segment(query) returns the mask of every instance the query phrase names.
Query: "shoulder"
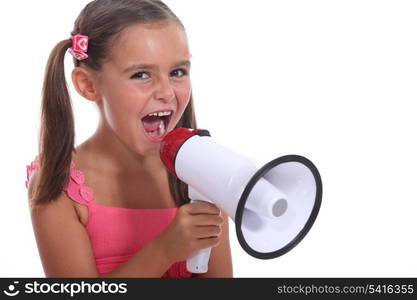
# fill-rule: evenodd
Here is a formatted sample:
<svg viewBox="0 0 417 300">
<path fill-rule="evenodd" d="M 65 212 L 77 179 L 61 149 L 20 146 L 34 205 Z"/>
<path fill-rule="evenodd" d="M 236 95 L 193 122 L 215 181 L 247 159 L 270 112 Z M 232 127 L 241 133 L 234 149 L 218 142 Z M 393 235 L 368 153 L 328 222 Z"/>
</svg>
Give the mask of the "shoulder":
<svg viewBox="0 0 417 300">
<path fill-rule="evenodd" d="M 49 203 L 43 204 L 32 205 L 30 209 L 30 213 L 33 221 L 39 221 L 43 223 L 53 223 L 59 220 L 73 220 L 78 221 L 78 215 L 75 208 L 72 200 L 62 191 L 59 196 L 55 199 L 51 200 Z M 31 193 L 31 187 L 36 178 L 29 186 L 29 197 Z"/>
<path fill-rule="evenodd" d="M 75 167 L 74 161 L 72 159 L 69 169 L 69 176 L 67 181 L 62 191 L 66 194 L 68 198 L 72 200 L 81 204 L 87 205 L 92 198 L 92 191 L 89 187 L 84 184 L 84 180 L 85 180 L 83 172 L 79 171 Z M 26 183 L 26 187 L 28 190 L 28 197 L 31 202 L 35 197 L 36 190 L 38 187 L 38 182 L 43 180 L 41 178 L 40 162 L 38 156 L 30 164 L 26 166 L 27 172 Z M 55 202 L 56 200 L 51 200 L 51 202 Z"/>
<path fill-rule="evenodd" d="M 52 199 L 50 203 L 44 204 L 34 204 L 34 198 L 35 186 L 39 175 L 36 169 L 31 176 L 28 186 L 28 197 L 31 216 L 33 221 L 49 222 L 54 222 L 54 218 L 58 216 L 62 219 L 72 220 L 76 220 L 80 222 L 85 226 L 87 222 L 88 214 L 87 208 L 81 205 L 79 199 L 71 198 L 70 197 L 74 189 L 69 190 L 66 188 L 64 192 L 63 190 L 60 194 L 56 199 Z"/>
<path fill-rule="evenodd" d="M 70 200 L 65 193 L 62 192 L 56 199 L 51 199 L 50 203 L 46 204 L 38 205 L 34 205 L 34 198 L 38 182 L 40 178 L 39 168 L 40 164 L 39 156 L 36 156 L 34 160 L 30 164 L 26 166 L 27 173 L 26 182 L 26 186 L 28 190 L 28 198 L 30 206 L 31 213 L 38 217 L 42 214 L 47 214 L 51 212 L 57 212 L 57 210 L 64 210 L 58 213 L 70 213 L 74 211 L 74 207 Z M 72 207 L 72 209 L 68 208 Z"/>
</svg>

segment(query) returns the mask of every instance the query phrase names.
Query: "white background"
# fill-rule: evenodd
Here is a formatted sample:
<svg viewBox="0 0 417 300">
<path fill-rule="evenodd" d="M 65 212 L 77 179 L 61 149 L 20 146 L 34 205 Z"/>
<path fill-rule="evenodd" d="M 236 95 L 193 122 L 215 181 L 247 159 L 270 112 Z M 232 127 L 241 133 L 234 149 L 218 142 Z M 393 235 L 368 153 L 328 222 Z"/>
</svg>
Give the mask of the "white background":
<svg viewBox="0 0 417 300">
<path fill-rule="evenodd" d="M 230 222 L 234 273 L 236 277 L 375 277 L 417 276 L 417 177 L 416 106 L 417 58 L 417 5 L 415 1 L 371 1 L 367 0 L 331 1 L 220 0 L 212 1 L 169 0 L 165 1 L 182 20 L 187 29 L 192 55 L 192 77 L 199 127 L 209 129 L 215 139 L 262 164 L 283 154 L 301 154 L 312 160 L 321 172 L 324 190 L 322 206 L 318 219 L 309 234 L 294 250 L 277 259 L 265 261 L 252 258 L 241 249 L 234 233 L 234 223 Z M 0 277 L 44 277 L 31 225 L 25 189 L 26 165 L 36 156 L 39 121 L 40 94 L 46 60 L 53 46 L 59 41 L 69 37 L 75 18 L 87 1 L 3 1 L 0 7 L 1 46 L 0 97 L 0 131 L 1 142 Z M 77 95 L 73 95 L 78 145 L 94 132 L 98 118 L 95 108 Z"/>
</svg>

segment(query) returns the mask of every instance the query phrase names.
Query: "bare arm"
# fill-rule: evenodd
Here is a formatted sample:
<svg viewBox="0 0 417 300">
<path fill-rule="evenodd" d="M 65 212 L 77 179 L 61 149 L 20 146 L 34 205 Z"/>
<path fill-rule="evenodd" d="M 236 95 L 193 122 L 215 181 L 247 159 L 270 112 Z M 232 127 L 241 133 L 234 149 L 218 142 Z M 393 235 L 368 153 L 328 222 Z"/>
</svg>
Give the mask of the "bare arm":
<svg viewBox="0 0 417 300">
<path fill-rule="evenodd" d="M 35 207 L 31 211 L 32 224 L 42 264 L 47 277 L 98 277 L 93 255 L 88 236 L 79 220 L 71 201 L 63 193 L 57 200 L 49 204 Z"/>
</svg>

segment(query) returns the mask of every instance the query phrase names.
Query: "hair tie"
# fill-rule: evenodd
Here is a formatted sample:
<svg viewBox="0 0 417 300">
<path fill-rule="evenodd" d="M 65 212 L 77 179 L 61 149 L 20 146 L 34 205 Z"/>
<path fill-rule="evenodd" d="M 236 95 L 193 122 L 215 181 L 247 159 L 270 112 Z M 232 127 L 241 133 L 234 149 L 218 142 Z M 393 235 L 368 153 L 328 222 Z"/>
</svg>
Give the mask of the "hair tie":
<svg viewBox="0 0 417 300">
<path fill-rule="evenodd" d="M 88 49 L 88 36 L 77 34 L 78 35 L 71 36 L 72 44 L 71 48 L 68 50 L 76 59 L 81 61 L 86 59 L 89 57 L 86 53 Z"/>
</svg>

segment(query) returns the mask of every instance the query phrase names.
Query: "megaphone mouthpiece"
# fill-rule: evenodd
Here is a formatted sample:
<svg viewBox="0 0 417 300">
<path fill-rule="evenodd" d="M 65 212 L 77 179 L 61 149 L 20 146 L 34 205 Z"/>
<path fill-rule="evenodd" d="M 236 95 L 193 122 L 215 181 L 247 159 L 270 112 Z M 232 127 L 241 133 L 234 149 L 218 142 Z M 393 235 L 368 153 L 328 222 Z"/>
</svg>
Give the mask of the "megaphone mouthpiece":
<svg viewBox="0 0 417 300">
<path fill-rule="evenodd" d="M 287 196 L 285 195 L 279 190 L 266 180 L 261 178 L 254 186 L 246 201 L 246 208 L 264 217 L 272 219 L 278 218 L 284 214 L 288 207 Z"/>
<path fill-rule="evenodd" d="M 272 209 L 272 213 L 275 217 L 279 217 L 283 215 L 287 210 L 288 206 L 288 203 L 286 199 L 282 198 L 283 199 L 278 199 L 275 203 Z"/>
</svg>

